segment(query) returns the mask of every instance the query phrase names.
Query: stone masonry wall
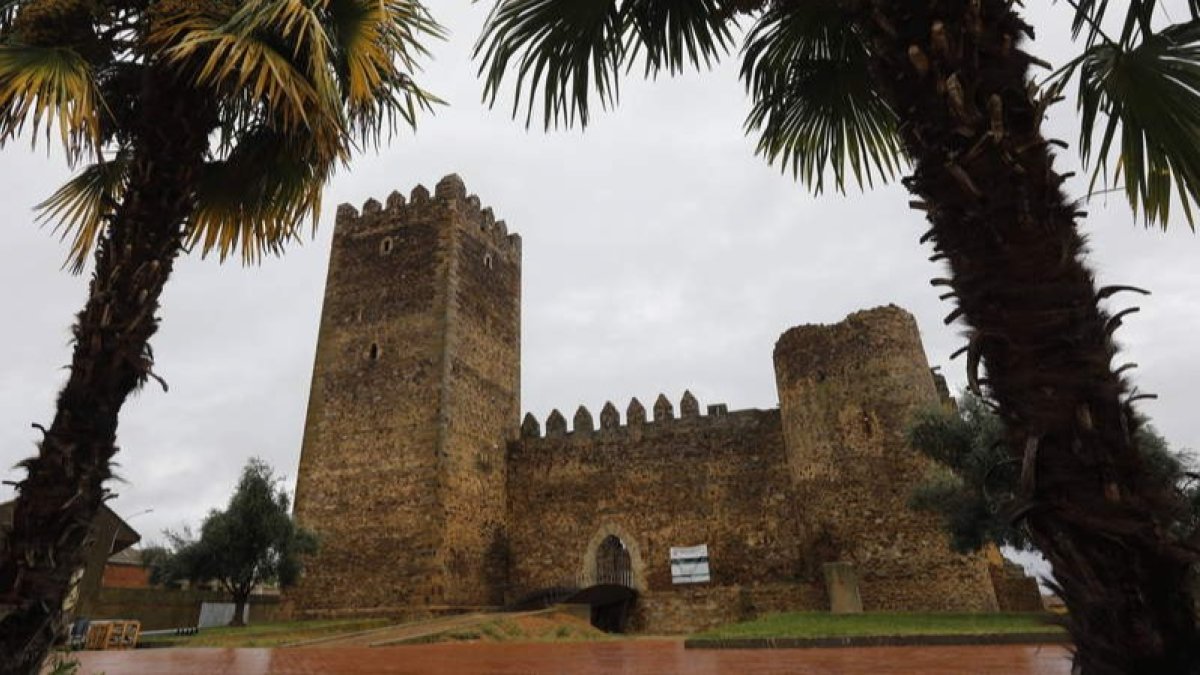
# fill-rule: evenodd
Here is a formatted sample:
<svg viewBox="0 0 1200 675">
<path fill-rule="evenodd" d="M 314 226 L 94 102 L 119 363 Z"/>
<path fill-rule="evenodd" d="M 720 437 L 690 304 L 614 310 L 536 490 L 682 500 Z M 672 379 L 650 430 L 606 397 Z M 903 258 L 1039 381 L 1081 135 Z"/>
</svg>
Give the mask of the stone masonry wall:
<svg viewBox="0 0 1200 675">
<path fill-rule="evenodd" d="M 503 471 L 493 469 L 490 480 L 480 466 L 501 464 L 505 434 L 498 429 L 516 425 L 517 368 L 487 373 L 480 364 L 498 355 L 516 362 L 516 297 L 488 315 L 493 319 L 471 319 L 457 326 L 459 314 L 484 311 L 464 300 L 461 293 L 478 290 L 477 269 L 488 263 L 509 291 L 519 285 L 519 240 L 496 226 L 476 198 L 464 196 L 460 180 L 448 177 L 439 196 L 418 185 L 408 200 L 394 192 L 384 205 L 368 199 L 361 212 L 346 204 L 338 209 L 296 494 L 296 517 L 322 537 L 319 552 L 307 562 L 303 580 L 289 595 L 301 616 L 356 613 L 409 614 L 413 606 L 487 602 L 480 583 L 463 580 L 483 578 L 478 565 L 455 565 L 464 555 L 475 561 L 483 556 L 479 543 L 462 534 L 468 492 L 494 513 L 503 513 Z M 496 339 L 510 346 L 507 353 L 476 333 L 481 321 L 509 327 Z M 489 260 L 460 262 L 483 240 L 490 246 Z"/>
<path fill-rule="evenodd" d="M 505 531 L 505 457 L 507 440 L 515 435 L 519 421 L 520 373 L 520 249 L 518 236 L 508 234 L 504 221 L 495 221 L 490 209 L 481 209 L 478 197 L 468 196 L 461 180 L 451 175 L 437 184 L 436 197 L 456 210 L 455 248 L 448 282 L 449 296 L 444 383 L 443 439 L 439 454 L 442 501 L 446 523 L 445 538 L 438 557 L 446 578 L 445 603 L 455 605 L 501 605 L 506 573 Z"/>
<path fill-rule="evenodd" d="M 519 425 L 521 242 L 452 175 L 430 192 L 419 185 L 407 200 L 401 195 L 338 210 L 297 486 L 296 517 L 321 537 L 320 549 L 287 599 L 298 616 L 369 614 L 408 616 L 509 602 L 545 588 L 593 584 L 597 550 L 608 535 L 620 537 L 632 562 L 631 585 L 640 593 L 632 627 L 644 631 L 688 631 L 773 611 L 828 608 L 820 568 L 826 562 L 847 561 L 857 566 L 865 609 L 995 610 L 996 599 L 983 558 L 952 554 L 934 518 L 908 510 L 908 494 L 929 465 L 903 441 L 904 430 L 915 409 L 940 402 L 912 317 L 895 306 L 860 312 L 833 326 L 802 326 L 785 332 L 774 349 L 781 409 L 728 412 L 722 404 L 702 415 L 696 398 L 686 393 L 678 406 L 660 395 L 649 413 L 635 398 L 622 416 L 610 403 L 595 417 L 581 406 L 571 428 L 558 410 L 546 421 L 545 435 L 531 416 Z M 668 548 L 705 543 L 709 546 L 712 582 L 678 587 L 671 582 Z"/>
<path fill-rule="evenodd" d="M 683 587 L 669 591 L 651 591 L 639 595 L 637 610 L 638 629 L 648 632 L 666 634 L 688 634 L 731 623 L 750 620 L 767 614 L 798 611 L 825 611 L 829 606 L 823 584 L 815 581 L 759 584 Z"/>
<path fill-rule="evenodd" d="M 598 428 L 587 410 L 577 411 L 573 432 L 567 433 L 565 418 L 555 410 L 542 437 L 531 417 L 526 419 L 521 440 L 509 445 L 509 535 L 513 555 L 510 598 L 557 585 L 590 585 L 597 544 L 608 534 L 617 535 L 631 552 L 633 585 L 641 595 L 634 616 L 634 629 L 652 632 L 690 630 L 738 618 L 750 601 L 726 602 L 721 598 L 738 599 L 760 585 L 774 585 L 774 594 L 803 599 L 801 607 L 820 609 L 824 592 L 816 580 L 798 515 L 803 506 L 791 498 L 778 412 L 753 410 L 724 413 L 722 407 L 701 417 L 694 399 L 686 395 L 685 418 L 666 417 L 670 404 L 660 397 L 654 421 L 642 421 L 646 413 L 636 398 L 622 426 L 612 406 L 606 406 Z M 669 547 L 704 544 L 709 546 L 712 583 L 681 586 L 671 584 Z"/>
<path fill-rule="evenodd" d="M 911 511 L 906 505 L 912 488 L 924 475 L 929 462 L 906 444 L 904 433 L 914 410 L 941 403 L 925 358 L 914 319 L 898 307 L 890 306 L 854 313 L 838 325 L 793 327 L 780 338 L 774 352 L 789 471 L 798 501 L 804 505 L 804 522 L 818 541 L 823 559 L 853 562 L 859 571 L 863 603 L 866 610 L 996 610 L 996 602 L 985 561 L 981 555 L 963 556 L 951 552 L 934 516 Z"/>
</svg>

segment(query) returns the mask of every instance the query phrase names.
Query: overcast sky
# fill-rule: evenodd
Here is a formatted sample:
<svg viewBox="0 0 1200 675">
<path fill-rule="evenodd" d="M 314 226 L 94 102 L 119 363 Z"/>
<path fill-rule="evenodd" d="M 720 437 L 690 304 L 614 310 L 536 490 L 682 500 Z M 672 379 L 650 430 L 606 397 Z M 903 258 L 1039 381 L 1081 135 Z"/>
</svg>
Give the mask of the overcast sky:
<svg viewBox="0 0 1200 675">
<path fill-rule="evenodd" d="M 569 418 L 581 402 L 595 413 L 611 398 L 622 411 L 632 395 L 648 404 L 662 391 L 675 401 L 689 387 L 704 404 L 723 401 L 734 409 L 777 405 L 770 351 L 778 335 L 793 324 L 834 322 L 859 309 L 893 302 L 917 314 L 929 359 L 961 387 L 963 364 L 946 358 L 963 343 L 960 327 L 941 324 L 948 310 L 927 281 L 941 272 L 917 240 L 926 227 L 901 187 L 816 197 L 754 155 L 754 140 L 741 132 L 747 105 L 733 57 L 717 70 L 649 83 L 629 80 L 617 111 L 598 115 L 586 132 L 526 131 L 503 107 L 487 110 L 469 53 L 490 3 L 437 2 L 434 13 L 453 33 L 437 46 L 421 82 L 452 103 L 379 151 L 359 158 L 328 186 L 321 224 L 312 240 L 256 268 L 193 258 L 182 260 L 164 295 L 161 331 L 154 341 L 158 372 L 172 385 L 169 394 L 153 385 L 130 400 L 122 414 L 116 509 L 150 540 L 166 527 L 196 526 L 207 510 L 224 504 L 247 457 L 262 456 L 294 484 L 336 204 L 378 198 L 455 172 L 524 239 L 523 407 L 543 419 L 556 406 Z M 34 451 L 32 422 L 47 424 L 69 355 L 69 325 L 85 299 L 86 279 L 59 269 L 66 247 L 33 223 L 32 208 L 68 176 L 61 160 L 18 143 L 0 151 L 0 316 L 5 317 L 0 375 L 0 466 L 7 481 L 20 476 L 11 466 Z M 1131 283 L 1155 292 L 1117 335 L 1138 364 L 1137 386 L 1162 397 L 1141 407 L 1176 447 L 1200 447 L 1194 388 L 1200 380 L 1200 277 L 1195 272 L 1200 242 L 1181 219 L 1168 234 L 1139 228 L 1120 197 L 1092 200 L 1086 224 L 1100 283 Z M 1041 38 L 1032 51 L 1061 64 L 1067 53 L 1068 5 L 1037 2 L 1032 13 Z M 1065 103 L 1056 108 L 1052 127 L 1060 138 L 1075 140 L 1074 111 Z M 1082 195 L 1079 180 L 1067 186 Z"/>
</svg>

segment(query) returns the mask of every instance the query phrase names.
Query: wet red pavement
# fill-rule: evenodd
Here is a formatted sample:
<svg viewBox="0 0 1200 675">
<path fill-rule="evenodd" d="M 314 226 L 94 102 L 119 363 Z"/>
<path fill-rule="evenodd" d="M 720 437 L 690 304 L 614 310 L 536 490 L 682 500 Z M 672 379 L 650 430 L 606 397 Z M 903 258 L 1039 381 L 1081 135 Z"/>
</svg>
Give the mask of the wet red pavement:
<svg viewBox="0 0 1200 675">
<path fill-rule="evenodd" d="M 240 649 L 148 649 L 129 652 L 92 652 L 80 654 L 83 675 L 104 672 L 108 675 L 340 675 L 361 674 L 402 675 L 436 673 L 503 675 L 561 674 L 582 675 L 656 675 L 681 672 L 689 675 L 742 674 L 860 675 L 886 673 L 901 675 L 944 675 L 966 673 L 974 675 L 1067 675 L 1070 671 L 1067 651 L 1060 646 L 906 647 L 782 650 L 685 650 L 678 640 L 630 640 L 615 642 L 552 644 L 446 644 L 381 648 Z"/>
</svg>

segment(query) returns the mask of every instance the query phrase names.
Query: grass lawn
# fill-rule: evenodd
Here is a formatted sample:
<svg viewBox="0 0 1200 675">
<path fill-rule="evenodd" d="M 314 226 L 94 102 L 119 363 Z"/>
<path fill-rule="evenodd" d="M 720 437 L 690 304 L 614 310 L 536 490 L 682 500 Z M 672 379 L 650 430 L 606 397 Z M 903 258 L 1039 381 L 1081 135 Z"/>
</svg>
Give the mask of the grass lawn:
<svg viewBox="0 0 1200 675">
<path fill-rule="evenodd" d="M 191 636 L 166 635 L 143 637 L 140 643 L 151 646 L 198 647 L 269 647 L 341 633 L 345 633 L 382 627 L 394 622 L 384 619 L 348 619 L 344 620 L 318 620 L 254 624 L 239 628 L 225 627 L 201 629 L 198 634 Z"/>
<path fill-rule="evenodd" d="M 768 615 L 752 621 L 726 625 L 692 636 L 697 638 L 813 638 L 855 636 L 890 636 L 944 634 L 965 634 L 969 635 L 1058 631 L 1062 629 L 1048 623 L 1052 615 L 1040 613 L 884 613 L 840 614 L 800 612 Z"/>
</svg>

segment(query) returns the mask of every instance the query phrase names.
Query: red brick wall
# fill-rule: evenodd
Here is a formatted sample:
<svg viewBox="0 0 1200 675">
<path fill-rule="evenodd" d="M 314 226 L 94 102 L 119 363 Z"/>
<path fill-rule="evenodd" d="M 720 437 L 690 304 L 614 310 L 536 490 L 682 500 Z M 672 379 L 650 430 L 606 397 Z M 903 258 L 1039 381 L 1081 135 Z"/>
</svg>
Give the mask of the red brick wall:
<svg viewBox="0 0 1200 675">
<path fill-rule="evenodd" d="M 105 564 L 101 581 L 101 588 L 149 588 L 149 568 L 133 565 L 113 564 Z"/>
</svg>

